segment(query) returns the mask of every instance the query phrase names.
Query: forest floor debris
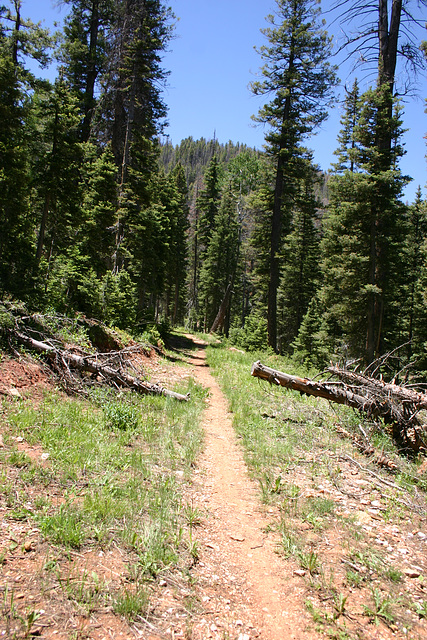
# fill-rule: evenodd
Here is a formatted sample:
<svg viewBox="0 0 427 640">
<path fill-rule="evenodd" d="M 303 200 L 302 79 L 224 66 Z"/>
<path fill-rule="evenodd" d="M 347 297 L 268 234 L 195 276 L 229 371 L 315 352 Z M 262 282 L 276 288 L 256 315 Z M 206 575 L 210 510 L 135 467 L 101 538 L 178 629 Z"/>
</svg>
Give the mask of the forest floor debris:
<svg viewBox="0 0 427 640">
<path fill-rule="evenodd" d="M 427 637 L 427 537 L 425 511 L 408 507 L 405 503 L 426 506 L 423 492 L 408 497 L 403 487 L 387 486 L 373 478 L 367 457 L 336 444 L 329 450 L 319 440 L 319 447 L 303 454 L 260 485 L 250 479 L 239 437 L 233 434 L 228 406 L 210 373 L 203 348 L 181 337 L 169 359 L 145 355 L 144 368 L 151 379 L 170 386 L 192 377 L 210 388 L 203 420 L 205 447 L 191 471 L 170 471 L 181 487 L 192 547 L 184 569 L 169 567 L 147 582 L 149 601 L 144 613 L 132 621 L 125 614 L 131 603 L 123 600 L 121 613 L 112 609 L 104 591 L 113 592 L 133 588 L 131 567 L 138 563 L 133 548 L 113 540 L 108 545 L 91 542 L 75 549 L 48 542 L 30 514 L 43 499 L 60 506 L 65 501 L 64 488 L 53 474 L 48 452 L 36 441 L 10 431 L 9 412 L 33 400 L 40 404 L 51 383 L 42 365 L 25 356 L 19 362 L 4 355 L 0 363 L 0 388 L 4 397 L 0 427 L 4 491 L 1 497 L 0 568 L 1 628 L 2 637 L 87 638 L 98 640 L 109 638 L 245 640 L 291 638 L 383 639 L 402 638 L 421 640 Z M 79 479 L 78 498 L 83 501 L 89 490 L 88 472 Z M 39 480 L 29 483 L 24 473 L 28 455 Z M 126 444 L 130 453 L 143 454 L 144 443 L 138 438 Z M 273 411 L 265 409 L 265 423 L 274 424 Z M 394 476 L 384 471 L 383 478 L 396 485 Z M 239 353 L 230 352 L 230 357 L 244 357 Z"/>
</svg>

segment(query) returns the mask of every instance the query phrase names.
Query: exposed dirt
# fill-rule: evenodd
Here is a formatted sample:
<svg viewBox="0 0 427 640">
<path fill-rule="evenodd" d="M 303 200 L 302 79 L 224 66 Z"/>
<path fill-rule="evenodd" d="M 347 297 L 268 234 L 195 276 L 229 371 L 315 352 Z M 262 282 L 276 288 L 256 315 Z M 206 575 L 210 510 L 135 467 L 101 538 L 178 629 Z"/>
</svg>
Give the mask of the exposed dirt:
<svg viewBox="0 0 427 640">
<path fill-rule="evenodd" d="M 199 552 L 199 560 L 191 569 L 188 581 L 172 574 L 163 580 L 153 594 L 151 612 L 143 629 L 134 627 L 101 606 L 89 614 L 77 609 L 64 590 L 53 589 L 51 584 L 42 583 L 42 566 L 48 560 L 56 564 L 56 575 L 69 584 L 94 571 L 114 589 L 128 581 L 127 560 L 118 548 L 99 553 L 92 549 L 49 557 L 48 545 L 28 521 L 2 519 L 0 527 L 0 552 L 5 553 L 0 568 L 0 599 L 14 591 L 15 605 L 22 613 L 33 608 L 39 612 L 31 634 L 46 639 L 89 638 L 95 640 L 122 638 L 207 640 L 288 640 L 308 640 L 325 637 L 326 625 L 316 626 L 306 607 L 307 599 L 317 606 L 322 601 L 322 591 L 313 586 L 310 575 L 293 558 L 285 559 L 279 552 L 279 535 L 275 530 L 280 517 L 279 509 L 261 504 L 258 485 L 250 478 L 224 397 L 207 366 L 203 343 L 195 341 L 199 349 L 183 355 L 189 366 L 169 367 L 166 361 L 157 357 L 145 359 L 141 365 L 151 372 L 151 380 L 167 386 L 176 380 L 191 375 L 210 391 L 204 414 L 205 446 L 187 490 L 186 500 L 204 514 L 200 526 L 193 529 Z M 404 520 L 386 520 L 381 502 L 382 488 L 380 482 L 373 482 L 350 460 L 340 460 L 341 474 L 338 482 L 323 481 L 314 486 L 311 478 L 300 469 L 292 480 L 308 495 L 324 495 L 335 501 L 338 515 L 362 528 L 367 549 L 386 551 L 396 568 L 402 571 L 403 581 L 398 587 L 402 596 L 423 603 L 427 598 L 427 537 L 424 517 L 414 512 Z M 369 593 L 368 589 L 350 589 L 345 579 L 346 565 L 342 562 L 350 546 L 344 529 L 336 523 L 325 532 L 318 532 L 304 523 L 301 533 L 322 557 L 329 568 L 326 578 L 334 582 L 334 589 L 348 596 L 348 615 L 342 634 L 329 637 L 391 640 L 395 638 L 427 639 L 427 625 L 409 608 L 401 625 L 371 624 L 362 612 Z M 0 393 L 11 398 L 22 396 L 39 400 L 51 383 L 45 371 L 33 362 L 4 359 L 0 364 Z M 49 462 L 42 449 L 18 440 L 17 447 L 48 468 Z M 60 502 L 61 494 L 51 477 L 49 499 Z M 0 623 L 0 637 L 14 638 L 13 630 Z M 321 604 L 332 613 L 332 602 L 326 601 Z M 40 488 L 35 487 L 28 492 L 33 498 Z M 310 463 L 316 465 L 315 451 Z M 405 633 L 404 622 L 412 630 Z M 8 507 L 3 504 L 1 508 L 5 515 Z"/>
<path fill-rule="evenodd" d="M 305 630 L 310 619 L 301 609 L 299 599 L 294 596 L 301 591 L 301 581 L 285 571 L 284 565 L 275 551 L 277 540 L 266 532 L 272 517 L 261 504 L 255 483 L 249 478 L 242 451 L 235 434 L 225 398 L 206 365 L 203 343 L 198 342 L 201 348 L 189 362 L 195 367 L 195 377 L 204 386 L 210 389 L 209 401 L 203 419 L 206 441 L 205 450 L 199 462 L 199 472 L 194 483 L 194 500 L 209 514 L 196 534 L 202 550 L 201 561 L 195 571 L 199 586 L 208 592 L 211 605 L 220 615 L 214 616 L 214 624 L 195 637 L 219 637 L 226 629 L 230 637 L 238 637 L 240 627 L 240 637 L 259 637 L 265 640 L 282 640 L 286 638 L 313 638 L 319 636 Z"/>
</svg>

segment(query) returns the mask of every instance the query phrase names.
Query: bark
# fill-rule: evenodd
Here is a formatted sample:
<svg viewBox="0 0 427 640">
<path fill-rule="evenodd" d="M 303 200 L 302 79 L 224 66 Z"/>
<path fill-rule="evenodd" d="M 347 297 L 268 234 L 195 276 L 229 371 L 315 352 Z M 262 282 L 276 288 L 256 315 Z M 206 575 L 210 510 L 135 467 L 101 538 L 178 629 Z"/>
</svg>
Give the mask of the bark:
<svg viewBox="0 0 427 640">
<path fill-rule="evenodd" d="M 91 8 L 91 13 L 89 39 L 89 56 L 84 101 L 84 118 L 82 128 L 82 141 L 87 142 L 90 135 L 91 123 L 94 105 L 94 92 L 96 79 L 98 74 L 97 65 L 97 53 L 98 37 L 100 25 L 99 8 L 99 0 L 93 0 Z"/>
<path fill-rule="evenodd" d="M 232 291 L 232 284 L 230 283 L 227 288 L 226 292 L 220 306 L 219 310 L 210 330 L 210 333 L 214 333 L 219 329 L 223 328 L 225 321 L 226 315 L 230 300 Z"/>
<path fill-rule="evenodd" d="M 362 387 L 370 387 L 372 393 L 377 393 L 389 398 L 392 401 L 400 402 L 407 405 L 411 405 L 414 411 L 423 409 L 427 410 L 427 394 L 416 391 L 412 389 L 366 376 L 352 371 L 342 370 L 335 366 L 331 366 L 326 370 L 329 372 L 350 384 Z"/>
<path fill-rule="evenodd" d="M 37 352 L 46 354 L 49 359 L 61 359 L 67 367 L 72 367 L 79 370 L 96 374 L 117 385 L 123 387 L 130 387 L 139 393 L 161 395 L 174 398 L 181 401 L 189 401 L 189 394 L 185 395 L 168 390 L 159 385 L 146 382 L 139 379 L 121 370 L 118 370 L 110 366 L 101 364 L 97 360 L 97 356 L 82 356 L 60 349 L 54 347 L 44 342 L 36 340 L 27 335 L 15 330 L 13 333 L 14 337 L 21 343 Z"/>
<path fill-rule="evenodd" d="M 357 379 L 357 374 L 352 377 L 352 372 L 346 372 L 354 385 L 350 388 L 343 383 L 329 381 L 325 382 L 312 380 L 295 376 L 269 368 L 258 361 L 253 364 L 251 372 L 253 376 L 266 380 L 271 383 L 309 395 L 323 398 L 336 403 L 346 405 L 366 413 L 368 417 L 383 418 L 385 422 L 393 424 L 393 437 L 400 445 L 417 452 L 427 450 L 426 439 L 426 427 L 417 420 L 417 413 L 422 409 L 427 408 L 427 395 L 403 388 L 396 385 L 382 383 L 363 376 L 364 385 L 356 388 L 354 383 L 362 381 Z"/>
<path fill-rule="evenodd" d="M 376 416 L 380 415 L 381 408 L 377 406 L 377 403 L 353 392 L 338 388 L 327 382 L 320 382 L 287 374 L 268 367 L 258 361 L 253 364 L 251 374 L 256 377 L 266 380 L 271 383 L 306 394 L 324 398 L 333 402 L 346 405 L 363 410 L 372 415 Z"/>
</svg>

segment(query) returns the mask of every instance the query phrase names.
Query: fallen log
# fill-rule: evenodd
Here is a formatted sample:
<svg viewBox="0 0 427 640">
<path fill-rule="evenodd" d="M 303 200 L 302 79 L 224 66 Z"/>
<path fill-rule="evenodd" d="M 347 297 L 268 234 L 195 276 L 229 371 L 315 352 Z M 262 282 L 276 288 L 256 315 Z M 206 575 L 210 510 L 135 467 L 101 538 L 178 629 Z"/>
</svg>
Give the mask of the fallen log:
<svg viewBox="0 0 427 640">
<path fill-rule="evenodd" d="M 177 393 L 163 387 L 157 384 L 152 384 L 130 375 L 125 371 L 116 369 L 110 366 L 101 363 L 97 361 L 97 356 L 85 355 L 87 356 L 81 356 L 59 348 L 45 342 L 39 341 L 14 329 L 13 334 L 17 341 L 35 351 L 46 354 L 48 358 L 56 360 L 61 360 L 66 366 L 98 375 L 122 387 L 129 387 L 140 393 L 161 395 L 173 398 L 182 401 L 188 401 L 190 396 Z"/>
<path fill-rule="evenodd" d="M 252 368 L 251 375 L 268 381 L 268 382 L 298 391 L 304 394 L 311 395 L 324 398 L 333 402 L 350 406 L 365 411 L 371 415 L 380 416 L 382 408 L 376 401 L 354 393 L 343 388 L 339 388 L 326 382 L 320 382 L 287 374 L 268 367 L 258 361 L 253 364 Z"/>
<path fill-rule="evenodd" d="M 392 383 L 387 383 L 382 380 L 366 376 L 366 375 L 345 369 L 341 369 L 336 366 L 327 367 L 327 371 L 342 380 L 358 387 L 368 387 L 373 393 L 376 392 L 381 395 L 402 403 L 404 405 L 409 405 L 417 410 L 427 409 L 427 394 Z"/>
<path fill-rule="evenodd" d="M 272 384 L 279 385 L 299 392 L 303 394 L 324 398 L 335 403 L 346 405 L 366 413 L 368 417 L 383 418 L 385 422 L 393 424 L 393 436 L 399 443 L 416 451 L 427 450 L 427 446 L 424 440 L 423 427 L 417 419 L 418 408 L 408 402 L 402 406 L 402 400 L 398 395 L 392 400 L 389 395 L 391 385 L 387 385 L 385 394 L 380 394 L 378 385 L 373 385 L 373 392 L 369 393 L 368 384 L 355 390 L 355 384 L 350 388 L 344 382 L 319 381 L 303 378 L 278 371 L 264 365 L 260 361 L 253 363 L 251 375 L 265 380 Z M 410 406 L 415 408 L 410 411 Z"/>
</svg>

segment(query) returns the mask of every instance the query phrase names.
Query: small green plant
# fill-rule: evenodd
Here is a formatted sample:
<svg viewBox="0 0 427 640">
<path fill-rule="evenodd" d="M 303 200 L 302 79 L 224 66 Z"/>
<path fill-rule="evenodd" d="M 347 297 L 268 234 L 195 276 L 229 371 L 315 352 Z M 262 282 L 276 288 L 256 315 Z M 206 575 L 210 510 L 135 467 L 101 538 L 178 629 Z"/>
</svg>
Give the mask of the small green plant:
<svg viewBox="0 0 427 640">
<path fill-rule="evenodd" d="M 415 610 L 419 617 L 425 619 L 427 619 L 427 601 L 423 601 L 421 602 L 417 602 L 415 606 Z"/>
<path fill-rule="evenodd" d="M 203 520 L 203 513 L 198 507 L 194 507 L 192 503 L 186 503 L 183 510 L 184 515 L 187 525 L 191 528 L 198 526 L 200 526 Z"/>
<path fill-rule="evenodd" d="M 25 619 L 24 620 L 25 624 L 24 637 L 25 638 L 31 637 L 33 635 L 31 632 L 33 626 L 36 621 L 40 616 L 40 613 L 34 610 L 30 610 L 27 614 Z"/>
<path fill-rule="evenodd" d="M 95 610 L 101 597 L 103 585 L 101 583 L 97 574 L 93 570 L 90 575 L 85 569 L 81 575 L 76 572 L 71 573 L 63 579 L 58 572 L 58 579 L 62 589 L 68 599 L 78 603 L 89 613 Z"/>
<path fill-rule="evenodd" d="M 285 557 L 288 558 L 297 555 L 300 550 L 296 537 L 293 533 L 288 530 L 286 526 L 283 526 L 282 536 L 281 540 L 281 544 Z"/>
<path fill-rule="evenodd" d="M 298 504 L 300 496 L 301 490 L 299 486 L 294 484 L 284 485 L 282 492 L 283 496 L 282 509 L 285 513 L 292 515 L 296 515 L 298 510 Z"/>
<path fill-rule="evenodd" d="M 348 597 L 349 596 L 345 596 L 341 593 L 337 593 L 339 594 L 334 593 L 334 619 L 336 619 L 343 615 L 344 615 L 346 608 L 346 604 Z"/>
<path fill-rule="evenodd" d="M 363 575 L 357 571 L 354 571 L 349 569 L 346 573 L 346 580 L 348 585 L 352 587 L 355 587 L 360 588 L 362 585 L 365 579 Z"/>
<path fill-rule="evenodd" d="M 9 456 L 8 460 L 9 464 L 18 468 L 23 468 L 28 467 L 31 463 L 31 459 L 25 452 L 19 451 L 12 451 Z"/>
<path fill-rule="evenodd" d="M 318 554 L 311 550 L 307 552 L 301 551 L 297 552 L 297 556 L 300 564 L 302 568 L 308 571 L 312 575 L 319 573 L 320 567 L 319 559 Z"/>
<path fill-rule="evenodd" d="M 379 589 L 377 588 L 372 590 L 373 606 L 367 605 L 363 605 L 364 615 L 370 617 L 377 626 L 380 619 L 388 625 L 393 624 L 395 619 L 392 610 L 392 600 L 387 596 L 383 597 Z"/>
<path fill-rule="evenodd" d="M 394 584 L 401 583 L 403 580 L 403 573 L 398 569 L 394 567 L 390 566 L 384 572 L 384 576 L 390 580 L 391 582 L 396 583 Z"/>
<path fill-rule="evenodd" d="M 148 592 L 139 584 L 136 589 L 133 591 L 129 589 L 125 589 L 116 596 L 113 602 L 113 608 L 114 612 L 125 617 L 129 621 L 133 620 L 138 616 L 145 615 L 148 607 L 149 599 Z"/>
<path fill-rule="evenodd" d="M 43 534 L 55 542 L 73 548 L 80 548 L 85 538 L 84 526 L 82 513 L 76 509 L 74 505 L 70 503 L 65 503 L 59 507 L 57 512 L 51 515 L 43 516 L 39 517 L 40 527 Z"/>
<path fill-rule="evenodd" d="M 138 425 L 138 414 L 134 406 L 132 406 L 125 402 L 120 401 L 116 402 L 110 402 L 103 407 L 106 426 L 114 430 L 130 430 L 135 429 Z"/>
</svg>

